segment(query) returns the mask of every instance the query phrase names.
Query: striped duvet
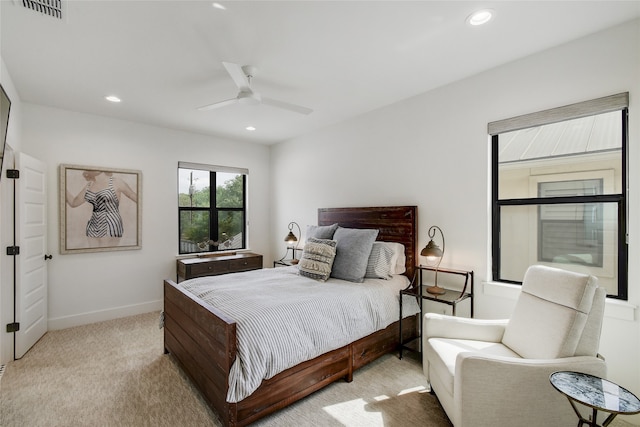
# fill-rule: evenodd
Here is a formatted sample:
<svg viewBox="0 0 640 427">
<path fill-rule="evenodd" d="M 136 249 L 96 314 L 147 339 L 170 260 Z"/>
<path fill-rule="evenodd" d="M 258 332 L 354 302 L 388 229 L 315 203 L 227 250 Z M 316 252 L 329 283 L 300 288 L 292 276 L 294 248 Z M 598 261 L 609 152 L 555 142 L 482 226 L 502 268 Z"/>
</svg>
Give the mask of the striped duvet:
<svg viewBox="0 0 640 427">
<path fill-rule="evenodd" d="M 178 284 L 186 290 L 219 309 L 237 322 L 237 357 L 231 369 L 227 402 L 239 402 L 255 391 L 263 381 L 295 365 L 341 347 L 386 327 L 398 319 L 398 303 L 399 291 L 409 285 L 406 276 L 396 276 L 392 280 L 366 279 L 364 283 L 354 283 L 336 279 L 320 282 L 297 275 L 297 267 L 285 267 L 259 270 L 243 273 L 192 279 Z M 403 315 L 408 316 L 418 312 L 419 308 L 414 299 L 403 300 Z"/>
</svg>

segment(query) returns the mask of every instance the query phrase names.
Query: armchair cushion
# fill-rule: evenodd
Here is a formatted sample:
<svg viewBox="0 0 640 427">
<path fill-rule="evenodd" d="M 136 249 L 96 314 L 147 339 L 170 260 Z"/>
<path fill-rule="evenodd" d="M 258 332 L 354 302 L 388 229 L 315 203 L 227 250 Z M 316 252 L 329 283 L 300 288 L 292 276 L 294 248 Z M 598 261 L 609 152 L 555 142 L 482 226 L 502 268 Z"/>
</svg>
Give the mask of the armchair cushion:
<svg viewBox="0 0 640 427">
<path fill-rule="evenodd" d="M 433 338 L 428 340 L 428 345 L 424 348 L 426 353 L 433 353 L 427 356 L 433 366 L 433 370 L 440 373 L 441 379 L 445 386 L 448 393 L 453 395 L 457 356 L 462 353 L 471 352 L 491 356 L 497 356 L 510 357 L 520 359 L 519 355 L 514 352 L 506 346 L 498 342 L 490 342 L 474 340 L 439 338 Z"/>
<path fill-rule="evenodd" d="M 508 319 L 474 319 L 444 315 L 435 313 L 425 313 L 423 339 L 425 344 L 428 339 L 432 337 L 441 337 L 471 340 L 489 341 L 498 343 L 502 341 L 505 328 L 508 323 Z"/>
<path fill-rule="evenodd" d="M 549 359 L 574 356 L 584 329 L 597 286 L 596 280 L 591 276 L 543 266 L 533 266 L 528 269 L 523 282 L 521 294 L 505 332 L 502 342 L 524 358 Z"/>
</svg>

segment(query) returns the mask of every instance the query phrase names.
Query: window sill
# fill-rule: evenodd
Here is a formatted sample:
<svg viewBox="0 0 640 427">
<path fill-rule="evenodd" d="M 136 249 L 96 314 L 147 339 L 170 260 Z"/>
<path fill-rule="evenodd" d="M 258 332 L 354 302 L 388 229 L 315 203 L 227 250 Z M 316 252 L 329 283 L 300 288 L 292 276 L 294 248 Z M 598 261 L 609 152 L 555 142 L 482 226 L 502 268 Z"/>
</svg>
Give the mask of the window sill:
<svg viewBox="0 0 640 427">
<path fill-rule="evenodd" d="M 636 314 L 637 307 L 628 302 L 609 298 L 607 298 L 605 308 L 605 317 L 634 322 L 636 318 Z M 509 284 L 500 282 L 489 281 L 487 282 L 482 282 L 482 294 L 488 296 L 504 298 L 515 301 L 518 297 L 520 293 L 520 285 Z"/>
</svg>

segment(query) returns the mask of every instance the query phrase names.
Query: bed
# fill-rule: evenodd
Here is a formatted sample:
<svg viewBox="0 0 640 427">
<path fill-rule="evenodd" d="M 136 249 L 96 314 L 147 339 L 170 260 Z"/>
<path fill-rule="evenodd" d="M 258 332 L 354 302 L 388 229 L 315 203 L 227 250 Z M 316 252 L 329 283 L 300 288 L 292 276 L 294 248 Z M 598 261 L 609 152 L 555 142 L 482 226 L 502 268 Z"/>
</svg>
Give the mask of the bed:
<svg viewBox="0 0 640 427">
<path fill-rule="evenodd" d="M 293 403 L 331 383 L 343 378 L 349 382 L 353 379 L 353 372 L 364 365 L 397 348 L 399 341 L 399 327 L 397 321 L 383 329 L 289 368 L 262 382 L 259 387 L 248 396 L 237 402 L 228 402 L 230 372 L 238 354 L 237 331 L 236 321 L 215 307 L 201 300 L 171 280 L 164 280 L 164 344 L 166 353 L 170 353 L 195 384 L 225 426 L 244 426 Z M 417 240 L 417 208 L 412 205 L 391 207 L 353 208 L 327 208 L 318 210 L 318 226 L 324 226 L 338 223 L 341 227 L 352 228 L 379 229 L 377 240 L 404 244 L 406 254 L 405 275 L 411 279 L 414 275 Z M 418 335 L 419 316 L 413 316 L 402 322 L 403 341 Z"/>
</svg>

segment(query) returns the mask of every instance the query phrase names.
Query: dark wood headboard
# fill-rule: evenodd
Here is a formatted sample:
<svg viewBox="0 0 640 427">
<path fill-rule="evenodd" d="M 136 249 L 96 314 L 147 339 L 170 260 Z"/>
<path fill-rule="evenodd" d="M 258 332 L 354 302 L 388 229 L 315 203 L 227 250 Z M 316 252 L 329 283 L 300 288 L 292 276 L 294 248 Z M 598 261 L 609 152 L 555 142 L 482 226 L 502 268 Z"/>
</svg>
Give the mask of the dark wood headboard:
<svg viewBox="0 0 640 427">
<path fill-rule="evenodd" d="M 416 264 L 416 259 L 418 235 L 417 220 L 417 206 L 392 206 L 388 207 L 364 207 L 342 208 L 318 208 L 318 225 L 330 225 L 336 223 L 345 228 L 379 229 L 377 240 L 382 241 L 402 243 L 405 247 L 406 255 L 406 276 L 412 280 Z"/>
</svg>

